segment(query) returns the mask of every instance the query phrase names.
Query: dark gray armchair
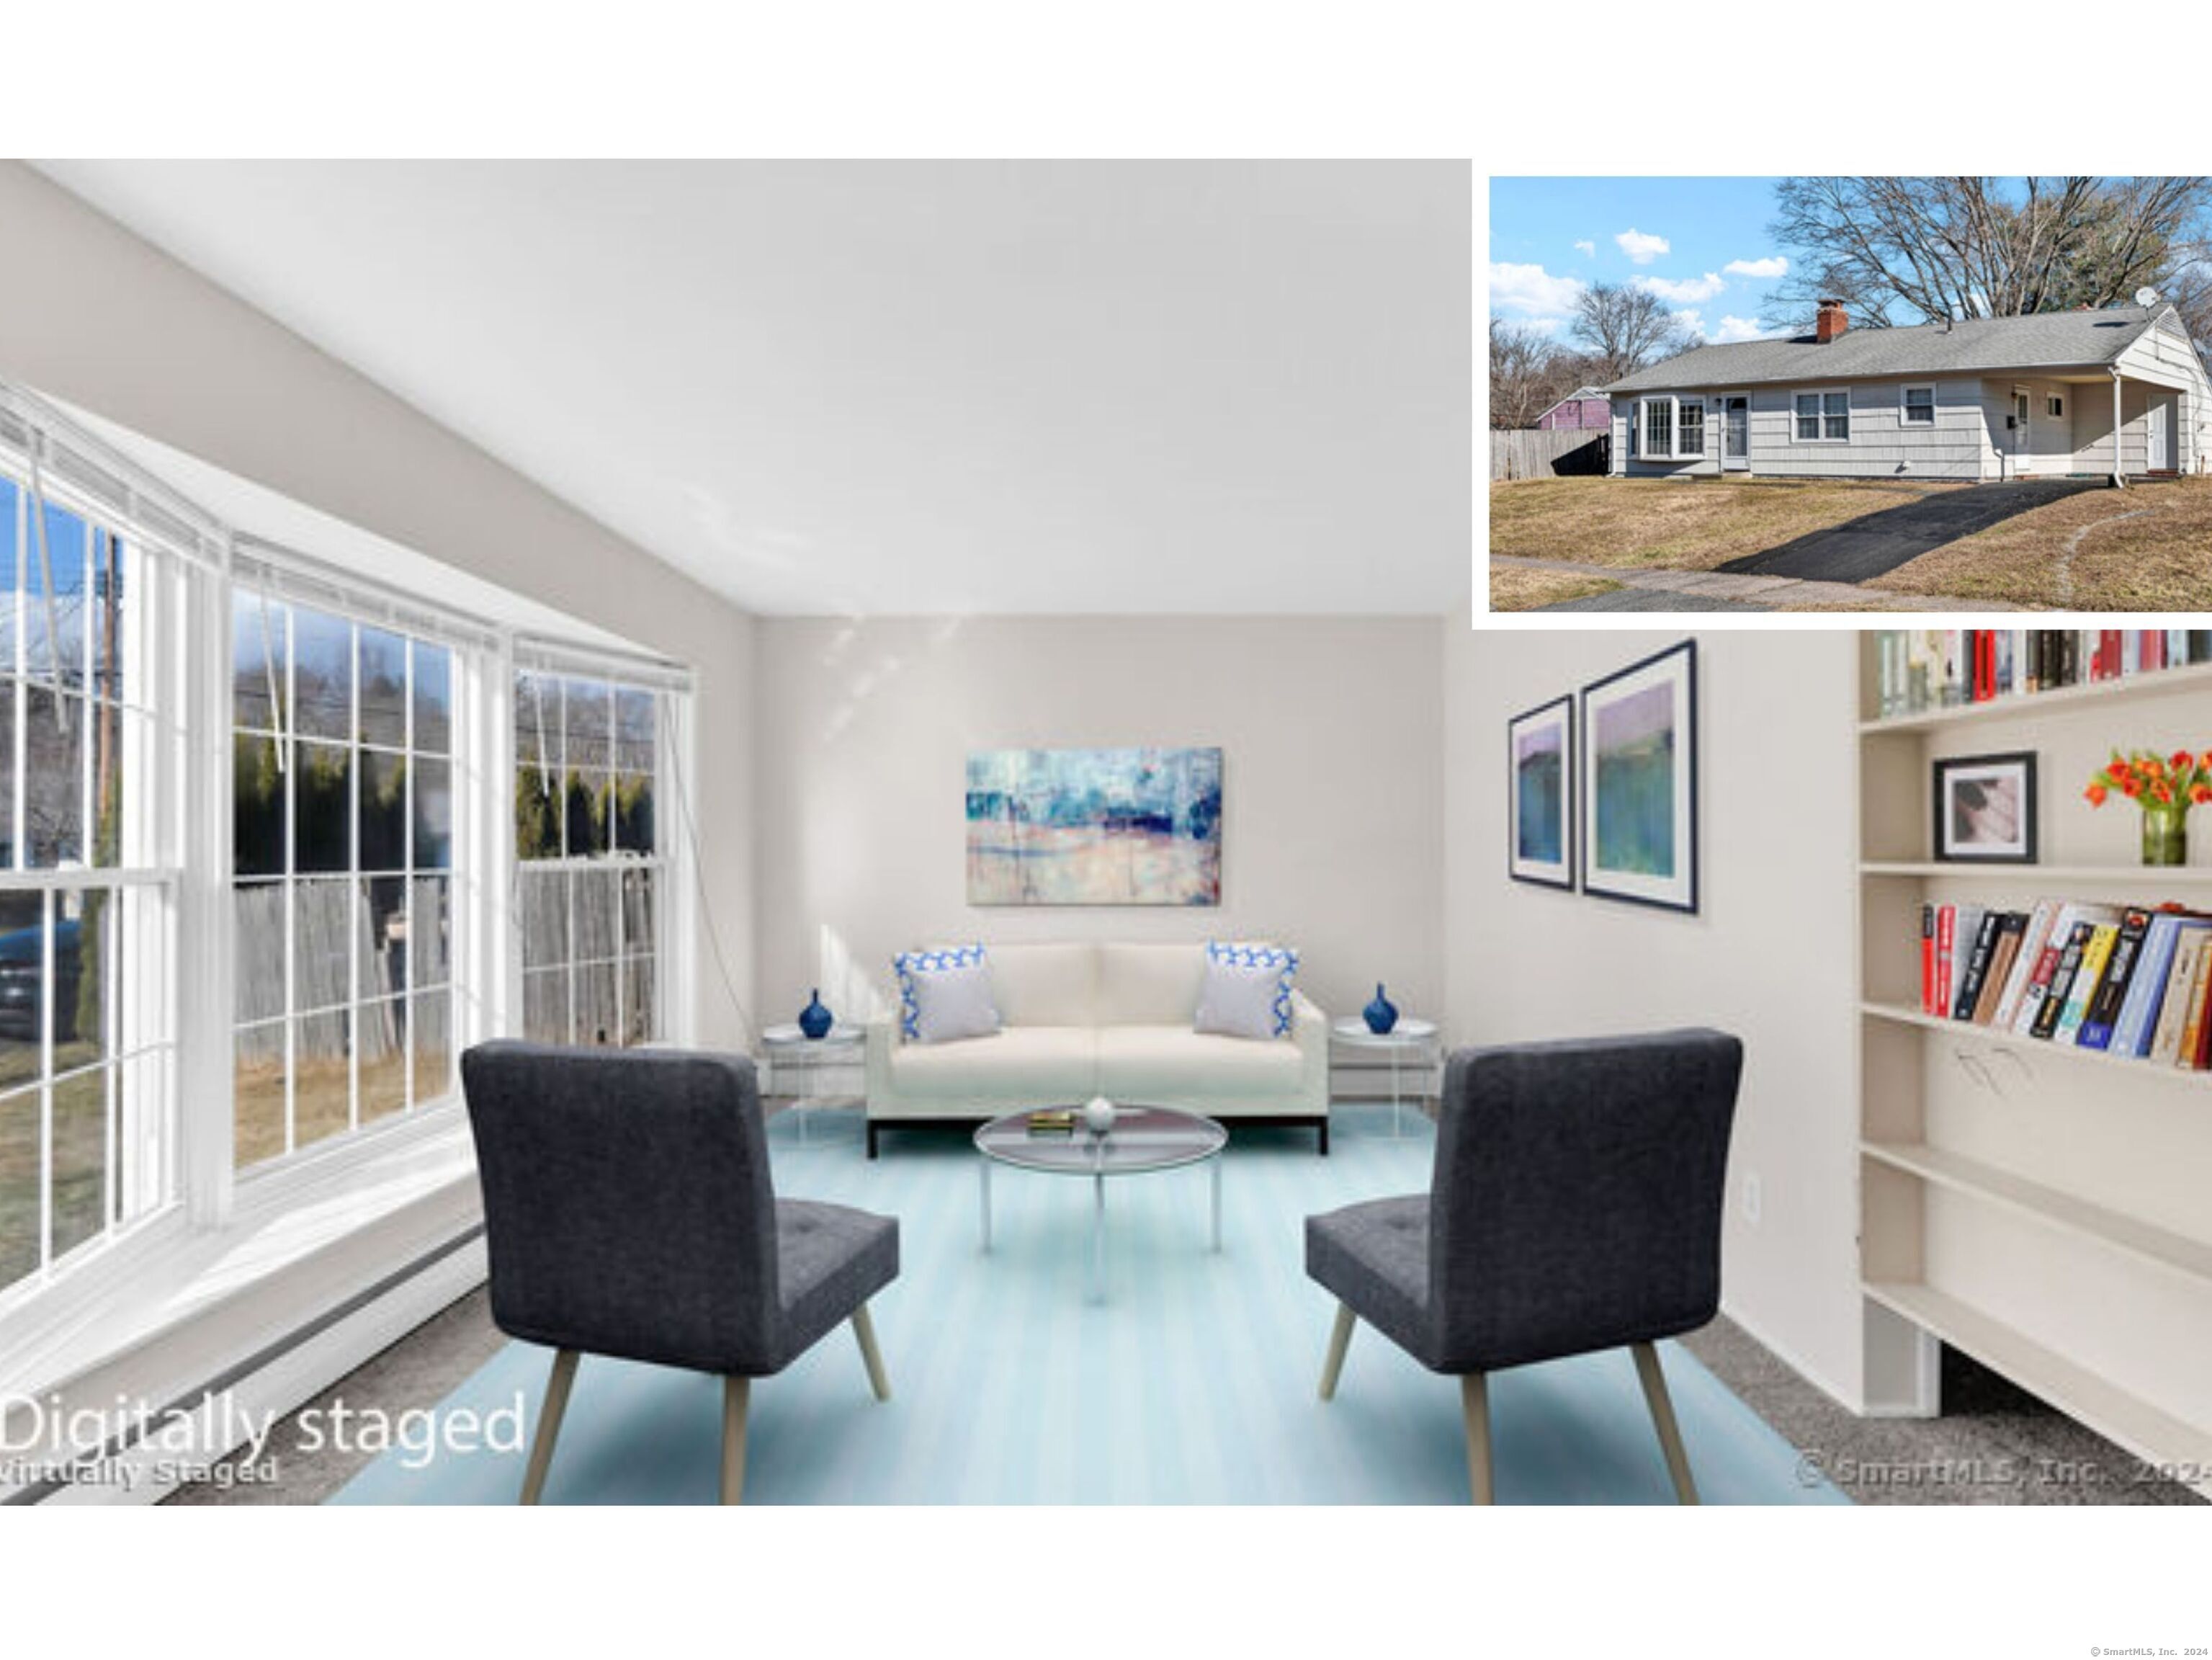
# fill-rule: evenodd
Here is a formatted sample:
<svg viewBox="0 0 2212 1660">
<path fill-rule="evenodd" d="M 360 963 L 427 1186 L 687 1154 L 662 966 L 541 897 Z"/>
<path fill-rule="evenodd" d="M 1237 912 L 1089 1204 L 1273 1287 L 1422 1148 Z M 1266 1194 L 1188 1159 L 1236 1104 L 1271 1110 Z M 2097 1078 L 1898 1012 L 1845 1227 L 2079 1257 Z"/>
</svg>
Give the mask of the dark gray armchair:
<svg viewBox="0 0 2212 1660">
<path fill-rule="evenodd" d="M 1457 1051 L 1449 1058 L 1430 1193 L 1360 1203 L 1306 1220 L 1307 1273 L 1341 1301 L 1319 1390 L 1332 1400 L 1355 1323 L 1363 1317 L 1431 1371 L 1461 1377 L 1472 1491 L 1477 1504 L 1492 1500 L 1486 1375 L 1506 1368 L 1627 1345 L 1631 1347 L 1680 1500 L 1698 1499 L 1654 1344 L 1707 1323 L 1717 1311 L 1725 1168 L 1741 1062 L 1741 1043 L 1718 1031 L 1688 1030 L 1651 1035 Z"/>
<path fill-rule="evenodd" d="M 890 1394 L 866 1304 L 899 1271 L 897 1220 L 836 1205 L 776 1199 L 771 1183 L 761 1104 L 750 1061 L 697 1053 L 565 1049 L 501 1041 L 468 1049 L 460 1064 L 483 1191 L 492 1317 L 504 1333 L 557 1351 L 520 1495 L 525 1505 L 538 1501 L 580 1353 L 586 1352 L 710 1372 L 725 1378 L 721 1501 L 733 1505 L 741 1494 L 750 1379 L 775 1374 L 849 1317 L 877 1399 Z"/>
</svg>

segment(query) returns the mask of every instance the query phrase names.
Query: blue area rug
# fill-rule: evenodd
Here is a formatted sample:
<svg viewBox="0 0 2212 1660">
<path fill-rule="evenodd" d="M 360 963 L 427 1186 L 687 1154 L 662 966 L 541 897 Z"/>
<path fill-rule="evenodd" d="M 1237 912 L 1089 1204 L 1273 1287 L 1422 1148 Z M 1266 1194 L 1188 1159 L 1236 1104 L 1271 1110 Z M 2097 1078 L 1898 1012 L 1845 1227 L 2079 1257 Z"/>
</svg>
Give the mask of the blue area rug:
<svg viewBox="0 0 2212 1660">
<path fill-rule="evenodd" d="M 896 1213 L 902 1222 L 902 1275 L 873 1305 L 894 1399 L 874 1402 L 850 1331 L 835 1333 L 781 1375 L 753 1386 L 745 1499 L 750 1504 L 1464 1504 L 1469 1497 L 1458 1391 L 1364 1325 L 1355 1335 L 1336 1401 L 1319 1402 L 1316 1387 L 1335 1305 L 1303 1272 L 1303 1217 L 1353 1201 L 1425 1188 L 1433 1143 L 1428 1124 L 1409 1115 L 1397 1140 L 1388 1108 L 1340 1108 L 1332 1158 L 1316 1157 L 1310 1133 L 1239 1130 L 1225 1156 L 1223 1252 L 1208 1249 L 1207 1173 L 1202 1166 L 1109 1183 L 1107 1299 L 1087 1298 L 1090 1191 L 1085 1182 L 1003 1169 L 994 1172 L 994 1250 L 980 1251 L 976 1155 L 961 1135 L 887 1134 L 878 1162 L 864 1161 L 854 1114 L 771 1122 L 779 1191 Z M 1500 1504 L 1670 1504 L 1673 1493 L 1627 1352 L 1623 1351 L 1499 1373 L 1491 1387 L 1496 1496 Z M 717 1492 L 720 1383 L 710 1377 L 585 1357 L 544 1492 L 547 1504 L 712 1504 Z M 1800 1483 L 1796 1451 L 1677 1344 L 1661 1350 L 1696 1478 L 1708 1504 L 1845 1503 L 1826 1482 Z M 368 1466 L 334 1500 L 356 1504 L 511 1504 L 522 1475 L 522 1452 L 443 1453 L 416 1469 L 396 1450 Z M 486 1414 L 523 1397 L 533 1427 L 551 1355 L 515 1342 L 444 1403 Z"/>
</svg>

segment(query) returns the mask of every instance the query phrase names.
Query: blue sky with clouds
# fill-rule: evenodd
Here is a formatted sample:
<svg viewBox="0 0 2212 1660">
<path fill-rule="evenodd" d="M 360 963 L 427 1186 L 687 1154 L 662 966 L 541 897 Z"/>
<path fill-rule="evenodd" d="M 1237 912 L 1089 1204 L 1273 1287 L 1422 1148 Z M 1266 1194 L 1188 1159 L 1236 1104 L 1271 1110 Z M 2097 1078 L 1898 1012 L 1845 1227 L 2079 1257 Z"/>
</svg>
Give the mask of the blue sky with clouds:
<svg viewBox="0 0 2212 1660">
<path fill-rule="evenodd" d="M 1625 283 L 1654 289 L 1693 332 L 1713 343 L 1757 337 L 1756 321 L 1767 293 L 1786 272 L 1786 260 L 1765 228 L 1773 211 L 1773 178 L 1493 178 L 1490 184 L 1489 268 L 1492 316 L 1545 329 L 1564 339 L 1576 295 L 1591 282 Z"/>
</svg>

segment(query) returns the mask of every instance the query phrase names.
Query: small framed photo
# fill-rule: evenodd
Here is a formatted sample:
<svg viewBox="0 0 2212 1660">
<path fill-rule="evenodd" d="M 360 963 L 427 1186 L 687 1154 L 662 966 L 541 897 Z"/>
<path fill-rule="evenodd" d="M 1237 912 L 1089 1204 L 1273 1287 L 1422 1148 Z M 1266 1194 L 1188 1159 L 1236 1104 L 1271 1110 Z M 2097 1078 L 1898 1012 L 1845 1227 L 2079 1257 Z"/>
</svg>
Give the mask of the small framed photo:
<svg viewBox="0 0 2212 1660">
<path fill-rule="evenodd" d="M 1569 693 L 1509 721 L 1509 875 L 1512 879 L 1571 891 L 1574 887 L 1574 816 L 1572 800 L 1575 779 L 1574 699 Z"/>
<path fill-rule="evenodd" d="M 1932 763 L 1932 848 L 1935 860 L 1950 862 L 2033 864 L 2038 860 L 2037 757 L 2031 751 L 1938 759 Z"/>
<path fill-rule="evenodd" d="M 1694 914 L 1698 907 L 1696 642 L 1692 638 L 1583 687 L 1581 696 L 1581 832 L 1577 838 L 1584 894 Z"/>
</svg>

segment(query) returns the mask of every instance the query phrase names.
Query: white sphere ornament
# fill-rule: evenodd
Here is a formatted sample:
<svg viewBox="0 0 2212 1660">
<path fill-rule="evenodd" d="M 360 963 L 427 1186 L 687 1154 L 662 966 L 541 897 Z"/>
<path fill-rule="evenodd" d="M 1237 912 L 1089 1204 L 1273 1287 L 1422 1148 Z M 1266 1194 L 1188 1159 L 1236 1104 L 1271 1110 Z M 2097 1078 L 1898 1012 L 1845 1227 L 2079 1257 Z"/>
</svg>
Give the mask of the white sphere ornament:
<svg viewBox="0 0 2212 1660">
<path fill-rule="evenodd" d="M 1083 1110 L 1084 1122 L 1093 1134 L 1103 1137 L 1111 1131 L 1116 1117 L 1116 1109 L 1106 1097 L 1099 1096 L 1091 1099 Z"/>
</svg>

